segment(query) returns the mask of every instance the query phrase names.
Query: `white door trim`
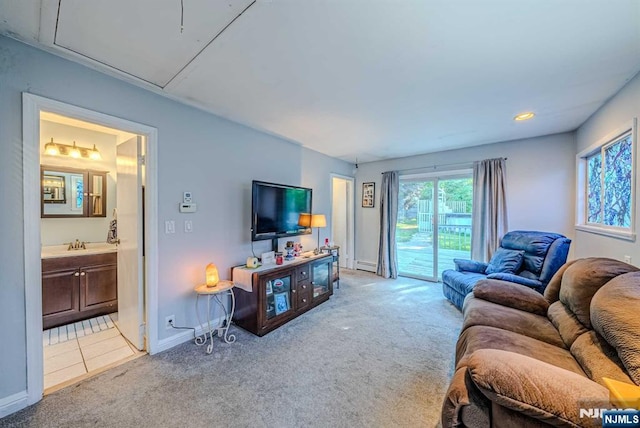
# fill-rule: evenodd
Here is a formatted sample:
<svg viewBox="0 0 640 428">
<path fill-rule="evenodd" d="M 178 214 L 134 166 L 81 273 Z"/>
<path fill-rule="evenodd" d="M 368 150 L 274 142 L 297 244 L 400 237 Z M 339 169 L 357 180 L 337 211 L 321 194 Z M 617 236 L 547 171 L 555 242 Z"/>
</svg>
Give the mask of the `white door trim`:
<svg viewBox="0 0 640 428">
<path fill-rule="evenodd" d="M 158 245 L 157 226 L 158 222 L 157 141 L 157 129 L 152 127 L 28 93 L 23 93 L 23 198 L 24 220 L 24 266 L 26 321 L 27 389 L 27 399 L 29 406 L 42 398 L 44 389 L 43 375 L 42 310 L 40 196 L 40 111 L 46 111 L 83 120 L 141 135 L 146 138 L 145 166 L 146 170 L 145 203 L 145 285 L 146 319 L 144 320 L 147 339 L 147 351 L 151 354 L 158 352 L 157 314 L 158 310 Z"/>
<path fill-rule="evenodd" d="M 347 208 L 347 222 L 348 226 L 347 239 L 347 246 L 346 251 L 341 251 L 340 253 L 349 255 L 347 266 L 348 269 L 354 269 L 355 267 L 354 263 L 355 247 L 355 178 L 350 176 L 340 175 L 342 174 L 330 173 L 330 198 L 332 206 L 333 204 L 333 177 L 347 181 L 347 189 L 348 195 L 351 199 Z M 331 236 L 333 236 L 333 220 L 332 218 L 331 229 Z"/>
</svg>

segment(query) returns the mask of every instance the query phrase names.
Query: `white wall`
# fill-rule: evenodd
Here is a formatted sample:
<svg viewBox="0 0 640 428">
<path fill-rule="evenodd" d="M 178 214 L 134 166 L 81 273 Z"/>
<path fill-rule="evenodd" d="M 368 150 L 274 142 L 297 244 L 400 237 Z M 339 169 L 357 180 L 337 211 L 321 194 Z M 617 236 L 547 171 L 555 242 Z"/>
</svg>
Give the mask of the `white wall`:
<svg viewBox="0 0 640 428">
<path fill-rule="evenodd" d="M 638 74 L 610 100 L 585 122 L 577 131 L 577 153 L 585 149 L 635 117 L 640 117 L 640 74 Z M 600 256 L 623 260 L 625 255 L 630 255 L 632 264 L 640 267 L 640 247 L 637 242 L 613 238 L 582 231 L 575 231 L 575 257 Z M 634 225 L 636 233 L 640 232 L 640 199 L 638 191 L 640 187 L 640 176 L 637 172 L 640 159 L 637 140 L 635 146 L 636 153 L 635 210 L 636 216 Z"/>
<path fill-rule="evenodd" d="M 107 172 L 107 202 L 106 217 L 87 218 L 41 218 L 41 237 L 42 245 L 59 245 L 76 239 L 87 242 L 105 242 L 112 215 L 112 211 L 116 204 L 116 145 L 117 137 L 110 134 L 42 120 L 40 124 L 41 164 L 49 166 L 60 166 L 83 169 L 88 169 Z M 102 157 L 101 160 L 76 159 L 66 156 L 53 156 L 44 154 L 44 146 L 52 137 L 55 143 L 72 145 L 75 140 L 77 145 L 91 148 L 95 144 Z"/>
<path fill-rule="evenodd" d="M 0 242 L 0 315 L 3 327 L 0 336 L 3 349 L 0 367 L 0 404 L 8 397 L 20 395 L 26 389 L 25 300 L 22 195 L 23 191 L 22 126 L 21 92 L 27 92 L 158 128 L 158 183 L 159 239 L 158 326 L 164 326 L 164 317 L 174 314 L 178 325 L 196 326 L 193 287 L 204 280 L 204 266 L 212 260 L 220 267 L 222 279 L 229 276 L 231 267 L 244 262 L 251 251 L 249 227 L 252 179 L 312 187 L 314 191 L 314 208 L 330 216 L 330 173 L 348 174 L 353 165 L 332 158 L 184 105 L 7 38 L 0 37 L 0 142 L 3 154 L 0 158 L 0 196 L 4 209 L 0 210 L 3 238 Z M 185 190 L 192 191 L 199 210 L 193 214 L 179 214 L 178 205 Z M 164 235 L 164 220 L 176 220 L 176 234 Z M 193 233 L 183 233 L 185 219 L 193 220 Z M 159 339 L 167 338 L 176 333 L 159 328 Z M 259 242 L 257 253 L 269 246 Z M 308 235 L 304 242 L 313 242 Z"/>
<path fill-rule="evenodd" d="M 381 173 L 385 171 L 421 168 L 436 165 L 457 164 L 490 158 L 507 157 L 507 199 L 509 211 L 509 229 L 539 230 L 560 233 L 573 239 L 574 186 L 575 176 L 575 140 L 573 132 L 536 138 L 499 143 L 405 158 L 363 164 L 359 165 L 356 176 L 356 258 L 357 262 L 373 263 L 377 262 L 377 255 L 379 236 L 379 203 L 381 179 Z M 362 182 L 376 182 L 376 193 L 375 208 L 361 208 Z M 433 172 L 432 168 L 424 171 Z"/>
</svg>

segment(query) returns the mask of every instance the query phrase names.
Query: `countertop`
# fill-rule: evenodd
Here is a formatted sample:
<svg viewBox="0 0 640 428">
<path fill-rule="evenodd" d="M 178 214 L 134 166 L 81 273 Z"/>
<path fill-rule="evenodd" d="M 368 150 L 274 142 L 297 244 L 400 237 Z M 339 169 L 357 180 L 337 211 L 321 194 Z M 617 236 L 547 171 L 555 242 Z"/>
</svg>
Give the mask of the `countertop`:
<svg viewBox="0 0 640 428">
<path fill-rule="evenodd" d="M 68 250 L 68 244 L 64 245 L 43 246 L 41 250 L 41 258 L 43 259 L 78 256 L 108 253 L 117 252 L 117 244 L 99 243 L 86 243 L 86 249 L 76 249 Z"/>
</svg>

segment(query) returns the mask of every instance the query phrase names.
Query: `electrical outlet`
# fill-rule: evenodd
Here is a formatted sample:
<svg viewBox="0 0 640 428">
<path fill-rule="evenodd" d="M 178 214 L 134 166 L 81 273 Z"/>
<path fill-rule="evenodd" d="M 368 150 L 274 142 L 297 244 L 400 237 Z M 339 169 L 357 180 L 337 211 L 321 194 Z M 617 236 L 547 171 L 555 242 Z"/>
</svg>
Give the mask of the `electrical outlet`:
<svg viewBox="0 0 640 428">
<path fill-rule="evenodd" d="M 168 330 L 172 329 L 174 327 L 170 324 L 175 324 L 175 315 L 170 315 L 165 318 L 165 328 Z"/>
<path fill-rule="evenodd" d="M 624 262 L 626 263 L 631 264 L 631 256 L 629 255 L 625 255 L 624 258 Z"/>
</svg>

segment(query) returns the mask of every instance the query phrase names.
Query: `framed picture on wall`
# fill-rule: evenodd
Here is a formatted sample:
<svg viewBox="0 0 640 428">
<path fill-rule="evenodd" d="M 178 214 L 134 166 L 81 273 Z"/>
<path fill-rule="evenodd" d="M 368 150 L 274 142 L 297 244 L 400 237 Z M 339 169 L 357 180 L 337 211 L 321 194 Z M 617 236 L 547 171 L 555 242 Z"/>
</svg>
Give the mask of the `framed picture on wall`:
<svg viewBox="0 0 640 428">
<path fill-rule="evenodd" d="M 373 208 L 375 199 L 375 182 L 364 182 L 362 190 L 362 207 L 369 208 Z"/>
</svg>

